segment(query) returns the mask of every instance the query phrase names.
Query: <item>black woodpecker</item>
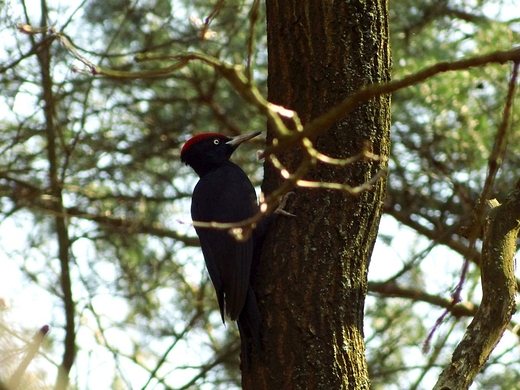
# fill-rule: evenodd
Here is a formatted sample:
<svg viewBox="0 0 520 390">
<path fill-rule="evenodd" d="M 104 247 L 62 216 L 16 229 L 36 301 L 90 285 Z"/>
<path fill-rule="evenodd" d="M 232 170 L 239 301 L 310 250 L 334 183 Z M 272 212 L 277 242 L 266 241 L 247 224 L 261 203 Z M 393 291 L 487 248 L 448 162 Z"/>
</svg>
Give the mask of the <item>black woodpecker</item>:
<svg viewBox="0 0 520 390">
<path fill-rule="evenodd" d="M 216 133 L 205 133 L 194 136 L 183 145 L 181 152 L 181 161 L 192 167 L 200 178 L 193 191 L 191 209 L 191 214 L 193 222 L 240 222 L 253 216 L 259 211 L 254 187 L 245 173 L 240 167 L 229 160 L 232 154 L 240 144 L 255 137 L 261 133 L 256 133 L 231 137 Z M 255 295 L 250 282 L 253 259 L 259 248 L 254 248 L 263 239 L 258 239 L 258 231 L 266 232 L 265 226 L 260 226 L 245 241 L 239 241 L 226 230 L 195 226 L 196 233 L 199 237 L 205 263 L 216 292 L 222 320 L 225 314 L 232 320 L 237 322 L 242 344 L 242 359 L 250 360 L 249 343 L 254 343 L 257 350 L 261 352 L 260 323 L 260 315 Z"/>
</svg>

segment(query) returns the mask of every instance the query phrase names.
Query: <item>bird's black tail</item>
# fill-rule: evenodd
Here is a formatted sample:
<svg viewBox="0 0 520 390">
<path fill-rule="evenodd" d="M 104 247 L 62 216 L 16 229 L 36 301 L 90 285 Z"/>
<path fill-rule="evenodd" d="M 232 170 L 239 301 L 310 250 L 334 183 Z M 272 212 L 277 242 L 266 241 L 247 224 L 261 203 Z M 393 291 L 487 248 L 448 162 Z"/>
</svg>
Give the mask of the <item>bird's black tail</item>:
<svg viewBox="0 0 520 390">
<path fill-rule="evenodd" d="M 254 292 L 251 285 L 248 290 L 244 306 L 237 322 L 241 340 L 241 352 L 243 361 L 247 367 L 251 361 L 251 349 L 250 347 L 251 343 L 255 345 L 255 350 L 260 354 L 262 350 L 260 331 L 260 315 L 258 306 Z"/>
</svg>

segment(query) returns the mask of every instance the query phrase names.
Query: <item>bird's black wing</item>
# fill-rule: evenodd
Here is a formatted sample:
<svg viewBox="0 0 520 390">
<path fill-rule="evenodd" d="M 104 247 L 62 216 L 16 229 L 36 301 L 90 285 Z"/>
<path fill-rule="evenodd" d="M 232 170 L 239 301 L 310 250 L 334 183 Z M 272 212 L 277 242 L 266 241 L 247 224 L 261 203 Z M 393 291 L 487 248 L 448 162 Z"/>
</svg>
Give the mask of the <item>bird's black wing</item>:
<svg viewBox="0 0 520 390">
<path fill-rule="evenodd" d="M 222 317 L 225 311 L 232 320 L 236 320 L 242 311 L 250 283 L 250 273 L 253 254 L 253 242 L 252 238 L 242 242 L 238 241 L 225 230 L 196 227 L 208 271 L 215 288 Z M 194 189 L 191 212 L 193 221 L 237 222 L 252 217 L 258 210 L 255 191 L 246 174 L 235 164 L 229 162 L 222 167 L 203 176 Z"/>
</svg>

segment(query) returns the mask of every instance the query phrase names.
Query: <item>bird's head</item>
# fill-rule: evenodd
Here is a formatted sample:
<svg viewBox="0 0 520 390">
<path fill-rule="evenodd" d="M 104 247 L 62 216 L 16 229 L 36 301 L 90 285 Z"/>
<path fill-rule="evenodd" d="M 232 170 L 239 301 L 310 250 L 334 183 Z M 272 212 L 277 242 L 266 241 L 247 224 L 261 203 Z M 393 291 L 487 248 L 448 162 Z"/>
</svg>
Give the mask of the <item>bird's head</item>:
<svg viewBox="0 0 520 390">
<path fill-rule="evenodd" d="M 189 139 L 183 146 L 181 150 L 181 161 L 190 166 L 195 170 L 198 175 L 202 177 L 206 173 L 218 167 L 228 161 L 234 151 L 237 149 L 239 145 L 257 136 L 261 133 L 259 132 L 249 134 L 229 137 L 222 134 L 214 133 L 205 133 L 199 134 Z"/>
</svg>

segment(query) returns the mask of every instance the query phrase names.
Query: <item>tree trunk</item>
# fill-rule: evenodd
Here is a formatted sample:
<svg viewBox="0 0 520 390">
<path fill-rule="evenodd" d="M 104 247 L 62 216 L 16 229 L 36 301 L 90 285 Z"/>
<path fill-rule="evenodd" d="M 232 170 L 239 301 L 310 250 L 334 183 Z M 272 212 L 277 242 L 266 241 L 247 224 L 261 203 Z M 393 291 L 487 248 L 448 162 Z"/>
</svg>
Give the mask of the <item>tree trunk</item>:
<svg viewBox="0 0 520 390">
<path fill-rule="evenodd" d="M 289 203 L 289 211 L 296 214 L 296 218 L 280 217 L 266 238 L 255 286 L 262 316 L 263 358 L 254 353 L 253 363 L 243 373 L 243 389 L 369 389 L 369 381 L 364 351 L 363 328 L 364 303 L 367 289 L 367 270 L 379 224 L 385 189 L 385 179 L 380 179 L 372 189 L 355 196 L 345 191 L 297 188 Z M 268 101 L 295 110 L 304 124 L 322 114 L 363 85 L 388 81 L 390 76 L 390 58 L 387 2 L 291 0 L 267 0 L 267 20 L 269 63 L 268 70 Z M 369 181 L 379 170 L 385 167 L 389 149 L 390 103 L 388 96 L 375 98 L 360 106 L 343 120 L 320 134 L 312 143 L 321 152 L 335 158 L 351 157 L 365 150 L 383 157 L 383 161 L 361 161 L 345 166 L 318 163 L 306 174 L 305 179 L 320 182 L 331 182 L 357 186 Z M 263 192 L 270 193 L 281 184 L 280 173 L 266 161 Z M 301 149 L 296 147 L 277 157 L 293 173 L 303 158 Z M 268 132 L 268 143 L 273 139 L 274 131 L 271 127 Z"/>
</svg>

